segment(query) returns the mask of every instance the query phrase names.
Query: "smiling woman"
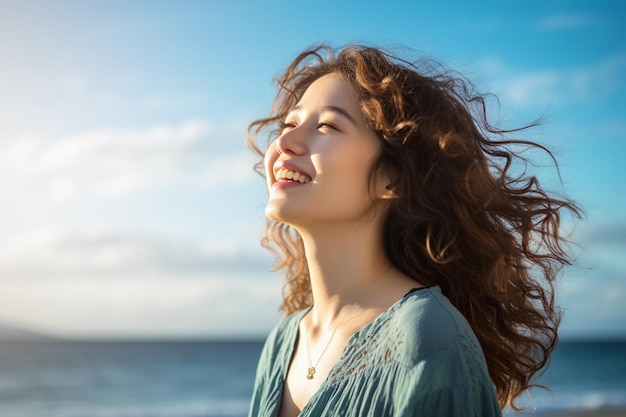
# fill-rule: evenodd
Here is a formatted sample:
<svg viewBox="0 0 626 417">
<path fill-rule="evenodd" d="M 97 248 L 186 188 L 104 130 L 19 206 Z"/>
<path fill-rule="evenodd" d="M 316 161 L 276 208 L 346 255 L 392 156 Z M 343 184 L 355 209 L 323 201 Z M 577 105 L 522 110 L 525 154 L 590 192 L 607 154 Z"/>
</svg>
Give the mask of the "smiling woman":
<svg viewBox="0 0 626 417">
<path fill-rule="evenodd" d="M 271 116 L 250 125 L 248 143 L 264 160 L 257 166 L 266 178 L 270 197 L 265 211 L 269 220 L 264 245 L 278 253 L 276 268 L 285 270 L 287 282 L 282 303 L 287 316 L 268 337 L 259 364 L 250 416 L 499 416 L 500 410 L 531 386 L 531 377 L 547 363 L 555 345 L 560 315 L 553 301 L 553 282 L 560 267 L 568 262 L 558 224 L 563 210 L 579 214 L 574 202 L 546 194 L 535 177 L 513 176 L 508 169 L 519 157 L 510 150 L 516 146 L 546 148 L 508 137 L 513 131 L 500 130 L 487 123 L 483 96 L 472 94 L 468 82 L 404 61 L 376 48 L 350 46 L 337 53 L 325 47 L 301 53 L 278 81 L 279 90 Z M 267 129 L 271 130 L 266 150 L 257 143 L 257 135 Z"/>
</svg>

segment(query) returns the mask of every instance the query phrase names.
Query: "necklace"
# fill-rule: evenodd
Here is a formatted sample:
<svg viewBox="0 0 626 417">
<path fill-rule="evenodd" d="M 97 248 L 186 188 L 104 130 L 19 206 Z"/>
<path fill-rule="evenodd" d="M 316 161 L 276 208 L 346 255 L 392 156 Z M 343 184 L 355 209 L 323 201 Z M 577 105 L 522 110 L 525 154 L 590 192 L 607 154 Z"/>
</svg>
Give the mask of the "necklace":
<svg viewBox="0 0 626 417">
<path fill-rule="evenodd" d="M 316 372 L 316 368 L 320 362 L 330 345 L 339 327 L 347 321 L 352 315 L 351 313 L 345 316 L 333 330 L 329 339 L 317 360 L 315 363 L 312 362 L 308 332 L 304 332 L 305 336 L 307 356 L 308 362 L 307 379 L 312 380 Z M 387 272 L 391 268 L 391 264 L 377 278 L 371 282 L 358 299 L 352 306 L 353 309 L 356 309 L 356 307 L 363 298 L 369 291 L 373 284 Z"/>
</svg>

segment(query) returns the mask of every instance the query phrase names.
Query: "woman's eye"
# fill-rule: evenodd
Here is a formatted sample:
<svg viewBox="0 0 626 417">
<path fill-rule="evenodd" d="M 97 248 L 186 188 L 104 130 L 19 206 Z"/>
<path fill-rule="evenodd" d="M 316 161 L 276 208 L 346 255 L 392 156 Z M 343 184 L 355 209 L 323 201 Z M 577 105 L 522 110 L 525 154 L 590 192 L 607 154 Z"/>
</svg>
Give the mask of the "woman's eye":
<svg viewBox="0 0 626 417">
<path fill-rule="evenodd" d="M 292 129 L 296 127 L 296 124 L 292 122 L 281 121 L 280 123 L 280 127 L 281 131 L 287 130 L 288 129 Z"/>
<path fill-rule="evenodd" d="M 323 128 L 329 128 L 334 130 L 338 130 L 333 124 L 326 122 L 320 122 L 317 127 L 318 129 Z"/>
</svg>

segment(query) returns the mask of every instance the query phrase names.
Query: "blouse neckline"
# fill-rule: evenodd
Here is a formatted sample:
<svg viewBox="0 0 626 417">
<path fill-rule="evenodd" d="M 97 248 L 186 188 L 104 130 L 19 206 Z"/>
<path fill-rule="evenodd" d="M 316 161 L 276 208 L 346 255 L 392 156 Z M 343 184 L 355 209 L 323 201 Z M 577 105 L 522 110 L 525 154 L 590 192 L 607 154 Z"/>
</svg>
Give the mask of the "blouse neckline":
<svg viewBox="0 0 626 417">
<path fill-rule="evenodd" d="M 421 287 L 412 289 L 374 319 L 352 334 L 348 339 L 338 360 L 331 368 L 327 376 L 318 389 L 309 399 L 298 415 L 300 416 L 317 401 L 317 398 L 325 391 L 327 386 L 332 380 L 331 376 L 335 374 L 337 369 L 346 360 L 345 355 L 356 342 L 361 339 L 361 335 L 366 334 L 372 328 L 376 328 L 378 324 L 396 311 L 408 300 L 416 294 L 424 292 L 424 290 L 431 290 L 435 289 L 439 290 L 437 285 L 432 287 Z M 291 325 L 290 333 L 288 337 L 289 354 L 283 356 L 286 358 L 282 363 L 280 377 L 280 392 L 279 401 L 281 401 L 284 390 L 287 372 L 296 348 L 300 324 L 303 318 L 312 308 L 312 305 L 298 312 Z M 280 404 L 278 405 L 277 412 L 280 408 Z"/>
</svg>

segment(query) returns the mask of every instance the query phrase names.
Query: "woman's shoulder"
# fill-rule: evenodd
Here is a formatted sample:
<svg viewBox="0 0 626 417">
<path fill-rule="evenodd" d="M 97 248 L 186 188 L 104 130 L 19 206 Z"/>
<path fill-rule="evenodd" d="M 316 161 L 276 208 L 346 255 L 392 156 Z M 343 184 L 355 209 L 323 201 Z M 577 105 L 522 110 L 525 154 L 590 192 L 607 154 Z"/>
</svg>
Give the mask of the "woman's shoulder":
<svg viewBox="0 0 626 417">
<path fill-rule="evenodd" d="M 480 361 L 485 361 L 478 341 L 467 321 L 442 292 L 438 286 L 416 289 L 405 296 L 390 317 L 388 325 L 390 331 L 394 332 L 402 347 L 399 353 L 404 352 L 410 362 L 419 362 L 427 358 L 445 351 L 459 352 L 462 356 L 470 354 Z"/>
<path fill-rule="evenodd" d="M 403 383 L 413 395 L 408 401 L 422 404 L 424 410 L 439 410 L 442 415 L 469 415 L 496 416 L 500 414 L 496 393 L 489 375 L 484 355 L 477 338 L 465 318 L 444 295 L 438 286 L 415 291 L 407 295 L 396 310 L 389 322 L 389 331 L 398 336 L 387 338 L 396 344 L 395 359 L 405 369 Z M 426 411 L 425 415 L 434 415 Z"/>
<path fill-rule="evenodd" d="M 442 292 L 439 286 L 418 288 L 413 290 L 404 297 L 398 304 L 395 312 L 393 312 L 393 319 L 398 326 L 406 327 L 405 329 L 415 336 L 421 336 L 433 333 L 438 337 L 454 337 L 458 331 L 462 331 L 468 326 L 467 322 L 463 316 Z"/>
</svg>

